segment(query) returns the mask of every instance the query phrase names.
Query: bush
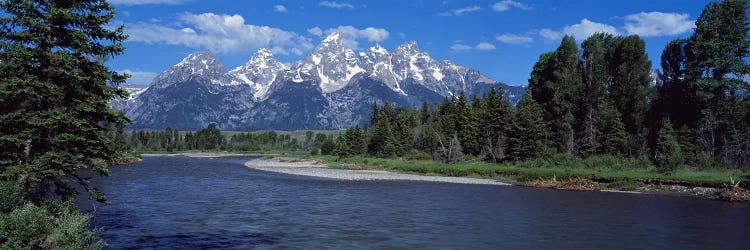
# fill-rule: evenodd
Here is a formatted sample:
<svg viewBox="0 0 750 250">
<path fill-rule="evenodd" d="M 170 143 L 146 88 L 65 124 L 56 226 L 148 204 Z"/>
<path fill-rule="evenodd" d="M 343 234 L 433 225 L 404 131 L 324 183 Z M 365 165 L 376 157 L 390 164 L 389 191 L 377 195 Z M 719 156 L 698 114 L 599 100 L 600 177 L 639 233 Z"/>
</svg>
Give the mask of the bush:
<svg viewBox="0 0 750 250">
<path fill-rule="evenodd" d="M 42 206 L 28 203 L 8 213 L 0 215 L 0 249 L 46 249 L 50 248 L 63 249 L 101 249 L 104 245 L 97 230 L 89 230 L 90 217 L 79 213 L 70 202 L 50 202 Z"/>
<path fill-rule="evenodd" d="M 14 182 L 6 181 L 0 181 L 0 213 L 7 213 L 19 207 L 23 204 L 23 191 L 19 188 L 18 188 Z"/>
</svg>

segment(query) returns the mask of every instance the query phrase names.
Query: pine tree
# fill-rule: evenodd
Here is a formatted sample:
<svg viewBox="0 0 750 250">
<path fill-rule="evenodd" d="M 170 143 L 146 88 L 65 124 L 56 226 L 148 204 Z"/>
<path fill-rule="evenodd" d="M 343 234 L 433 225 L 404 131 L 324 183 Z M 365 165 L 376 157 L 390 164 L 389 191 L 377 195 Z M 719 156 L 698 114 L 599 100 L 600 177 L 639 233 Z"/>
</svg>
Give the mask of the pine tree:
<svg viewBox="0 0 750 250">
<path fill-rule="evenodd" d="M 692 164 L 696 163 L 695 144 L 695 131 L 686 125 L 683 125 L 679 130 L 677 134 L 677 138 L 683 155 L 685 163 Z"/>
<path fill-rule="evenodd" d="M 476 108 L 480 126 L 483 130 L 480 135 L 480 144 L 482 153 L 489 162 L 498 162 L 504 158 L 507 150 L 507 141 L 510 136 L 512 129 L 512 124 L 513 112 L 510 104 L 503 94 L 502 88 L 497 91 L 492 87 Z"/>
<path fill-rule="evenodd" d="M 545 119 L 544 109 L 532 98 L 532 94 L 527 92 L 518 104 L 515 114 L 513 134 L 510 140 L 510 145 L 509 156 L 515 161 L 541 157 L 549 151 L 550 142 L 549 139 L 551 133 L 549 128 Z"/>
<path fill-rule="evenodd" d="M 683 162 L 683 158 L 680 146 L 671 123 L 668 119 L 666 119 L 662 128 L 659 133 L 659 136 L 657 144 L 657 149 L 655 153 L 655 163 L 661 172 L 670 173 L 677 169 Z"/>
<path fill-rule="evenodd" d="M 430 118 L 430 111 L 427 102 L 423 102 L 422 105 L 420 114 L 421 122 L 422 124 L 426 124 L 429 122 Z"/>
<path fill-rule="evenodd" d="M 66 1 L 18 0 L 0 2 L 0 27 L 0 115 L 0 151 L 3 155 L 0 159 L 0 178 L 18 183 L 26 190 L 33 192 L 31 198 L 43 198 L 50 190 L 43 185 L 52 182 L 56 194 L 68 197 L 74 194 L 68 183 L 61 180 L 59 176 L 71 176 L 95 198 L 102 200 L 103 196 L 78 175 L 80 169 L 87 168 L 103 175 L 109 174 L 106 163 L 118 155 L 107 145 L 111 142 L 106 133 L 108 124 L 122 124 L 128 122 L 127 118 L 110 108 L 107 102 L 117 97 L 123 98 L 127 95 L 126 91 L 118 87 L 127 77 L 109 69 L 103 63 L 107 58 L 121 54 L 124 49 L 122 42 L 126 39 L 122 26 L 111 28 L 110 21 L 114 15 L 114 8 L 105 1 Z"/>
<path fill-rule="evenodd" d="M 622 121 L 622 117 L 618 110 L 608 101 L 606 101 L 601 104 L 600 114 L 600 124 L 602 137 L 601 142 L 601 146 L 599 152 L 600 153 L 615 155 L 624 155 L 626 150 L 627 134 L 624 125 Z"/>
</svg>

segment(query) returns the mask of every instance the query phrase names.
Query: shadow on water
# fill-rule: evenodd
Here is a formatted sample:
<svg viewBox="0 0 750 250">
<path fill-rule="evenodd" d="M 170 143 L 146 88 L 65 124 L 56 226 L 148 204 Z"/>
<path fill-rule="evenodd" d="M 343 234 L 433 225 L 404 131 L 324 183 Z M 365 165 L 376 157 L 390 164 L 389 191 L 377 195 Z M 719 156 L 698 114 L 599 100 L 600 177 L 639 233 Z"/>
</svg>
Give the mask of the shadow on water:
<svg viewBox="0 0 750 250">
<path fill-rule="evenodd" d="M 252 157 L 198 158 L 154 156 L 134 165 L 112 167 L 112 176 L 105 178 L 95 178 L 92 183 L 107 195 L 110 204 L 95 206 L 93 225 L 104 229 L 103 236 L 112 249 L 168 248 L 173 249 L 236 248 L 329 248 L 346 249 L 366 247 L 381 248 L 550 248 L 641 249 L 645 248 L 670 249 L 741 249 L 745 248 L 745 232 L 750 222 L 750 204 L 729 203 L 678 197 L 590 192 L 575 192 L 505 186 L 475 185 L 401 181 L 344 181 L 271 173 L 246 168 L 243 164 Z M 92 201 L 79 201 L 81 209 L 92 208 Z"/>
</svg>

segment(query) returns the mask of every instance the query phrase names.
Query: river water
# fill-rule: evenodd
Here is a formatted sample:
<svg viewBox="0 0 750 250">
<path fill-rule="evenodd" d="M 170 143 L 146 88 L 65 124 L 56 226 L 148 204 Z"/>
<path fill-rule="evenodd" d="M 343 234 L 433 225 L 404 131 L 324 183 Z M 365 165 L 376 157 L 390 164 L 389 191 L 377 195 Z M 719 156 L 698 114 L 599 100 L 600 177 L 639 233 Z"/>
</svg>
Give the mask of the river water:
<svg viewBox="0 0 750 250">
<path fill-rule="evenodd" d="M 111 167 L 111 177 L 94 179 L 93 183 L 107 195 L 109 205 L 79 202 L 81 209 L 94 211 L 93 225 L 103 228 L 103 236 L 111 249 L 192 249 L 219 248 L 242 249 L 294 248 L 315 249 L 389 248 L 530 249 L 749 249 L 750 204 L 724 202 L 691 198 L 648 195 L 565 191 L 507 186 L 474 185 L 405 181 L 345 181 L 271 173 L 250 169 L 242 165 L 251 157 L 200 158 L 152 156 L 134 165 Z"/>
</svg>

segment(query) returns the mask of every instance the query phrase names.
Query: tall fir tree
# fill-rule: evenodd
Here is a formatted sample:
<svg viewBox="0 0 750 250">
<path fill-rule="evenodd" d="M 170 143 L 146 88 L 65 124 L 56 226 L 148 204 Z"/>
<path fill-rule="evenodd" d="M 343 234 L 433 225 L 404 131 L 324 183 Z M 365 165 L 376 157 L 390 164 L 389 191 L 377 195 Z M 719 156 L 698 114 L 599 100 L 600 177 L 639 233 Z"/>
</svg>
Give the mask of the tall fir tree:
<svg viewBox="0 0 750 250">
<path fill-rule="evenodd" d="M 551 143 L 549 139 L 551 135 L 550 129 L 545 118 L 544 109 L 531 97 L 531 93 L 526 93 L 518 104 L 516 109 L 512 136 L 510 140 L 510 147 L 509 154 L 511 159 L 515 161 L 541 157 L 548 153 Z"/>
<path fill-rule="evenodd" d="M 654 157 L 657 166 L 661 172 L 670 173 L 674 172 L 683 162 L 683 157 L 681 149 L 674 130 L 670 121 L 667 118 L 664 122 L 659 134 L 656 151 Z"/>
<path fill-rule="evenodd" d="M 3 14 L 0 20 L 0 100 L 0 150 L 4 154 L 0 159 L 0 178 L 17 183 L 31 192 L 30 199 L 43 198 L 51 190 L 65 197 L 71 196 L 74 192 L 60 176 L 73 176 L 95 199 L 104 199 L 100 192 L 88 185 L 88 181 L 78 175 L 80 169 L 91 169 L 102 175 L 108 174 L 107 162 L 117 155 L 108 145 L 112 140 L 107 137 L 106 130 L 109 124 L 122 124 L 128 122 L 127 118 L 110 108 L 108 102 L 114 98 L 124 98 L 128 93 L 119 87 L 127 77 L 109 69 L 103 63 L 104 59 L 121 54 L 124 49 L 122 42 L 126 39 L 122 26 L 111 26 L 110 20 L 114 17 L 114 8 L 105 1 L 16 0 L 12 1 L 0 1 L 0 8 Z M 54 188 L 49 190 L 47 184 L 53 184 Z"/>
</svg>

